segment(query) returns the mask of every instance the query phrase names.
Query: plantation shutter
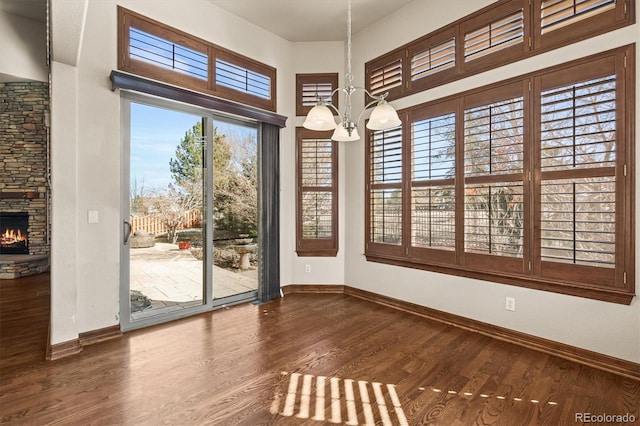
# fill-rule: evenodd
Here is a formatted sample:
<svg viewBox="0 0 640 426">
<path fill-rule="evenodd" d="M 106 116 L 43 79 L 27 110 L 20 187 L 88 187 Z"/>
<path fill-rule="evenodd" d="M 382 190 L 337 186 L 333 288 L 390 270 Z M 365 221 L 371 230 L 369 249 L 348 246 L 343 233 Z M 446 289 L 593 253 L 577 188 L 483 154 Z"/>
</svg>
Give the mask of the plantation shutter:
<svg viewBox="0 0 640 426">
<path fill-rule="evenodd" d="M 402 224 L 402 205 L 403 201 L 402 190 L 402 163 L 403 159 L 402 150 L 402 125 L 390 130 L 370 132 L 369 149 L 369 207 L 370 212 L 369 231 L 369 240 L 373 243 L 379 243 L 398 246 L 402 244 L 403 229 Z"/>
<path fill-rule="evenodd" d="M 311 132 L 298 127 L 297 132 L 298 180 L 297 249 L 298 255 L 322 256 L 335 255 L 337 251 L 337 158 L 337 143 L 331 140 L 329 134 L 318 137 L 318 132 Z"/>
<path fill-rule="evenodd" d="M 307 83 L 302 85 L 302 106 L 309 107 L 314 107 L 319 100 L 329 99 L 334 88 L 331 83 Z"/>
<path fill-rule="evenodd" d="M 541 175 L 539 191 L 540 230 L 535 243 L 540 253 L 539 267 L 543 276 L 558 278 L 578 273 L 583 281 L 603 285 L 614 285 L 616 267 L 622 264 L 624 258 L 618 249 L 623 230 L 619 222 L 620 194 L 624 179 L 619 180 L 616 171 L 619 158 L 619 144 L 622 134 L 618 130 L 618 83 L 614 60 L 602 61 L 590 67 L 575 67 L 571 72 L 554 80 L 553 75 L 541 80 L 540 125 L 540 153 Z"/>
<path fill-rule="evenodd" d="M 383 56 L 367 63 L 365 67 L 365 75 L 367 76 L 366 85 L 366 89 L 374 95 L 380 95 L 389 92 L 387 100 L 395 99 L 400 97 L 404 94 L 405 88 L 405 78 L 403 68 L 405 64 L 405 51 L 402 49 Z"/>
<path fill-rule="evenodd" d="M 414 54 L 411 59 L 411 80 L 414 81 L 455 67 L 455 37 L 452 38 Z"/>
<path fill-rule="evenodd" d="M 456 117 L 453 103 L 446 103 L 417 111 L 411 119 L 411 233 L 410 248 L 412 256 L 417 257 L 425 256 L 433 261 L 455 263 L 456 235 L 456 193 L 455 189 Z"/>
<path fill-rule="evenodd" d="M 524 39 L 524 10 L 520 9 L 519 11 L 491 22 L 487 25 L 471 32 L 465 34 L 464 45 L 464 53 L 465 61 L 471 61 L 513 46 L 523 43 Z"/>
<path fill-rule="evenodd" d="M 525 231 L 524 186 L 524 102 L 521 83 L 501 89 L 503 93 L 496 90 L 478 94 L 472 102 L 480 102 L 487 99 L 496 99 L 488 103 L 484 103 L 466 106 L 464 113 L 464 250 L 468 264 L 482 264 L 487 256 L 503 258 L 496 266 L 507 270 L 512 267 L 514 271 L 522 272 L 522 260 L 525 255 L 524 235 Z"/>
<path fill-rule="evenodd" d="M 337 89 L 338 83 L 338 73 L 328 73 L 324 74 L 296 74 L 296 115 L 301 116 L 305 115 L 316 105 L 319 100 L 332 104 L 339 109 L 338 100 L 339 98 L 337 93 L 332 96 L 332 92 Z"/>
<path fill-rule="evenodd" d="M 596 15 L 615 9 L 616 0 L 542 0 L 540 12 L 541 22 L 541 33 L 544 34 L 575 23 Z"/>
<path fill-rule="evenodd" d="M 610 31 L 633 21 L 635 15 L 632 3 L 622 0 L 534 0 L 534 31 L 535 49 L 557 47 Z M 632 7 L 627 7 L 629 3 Z"/>
</svg>

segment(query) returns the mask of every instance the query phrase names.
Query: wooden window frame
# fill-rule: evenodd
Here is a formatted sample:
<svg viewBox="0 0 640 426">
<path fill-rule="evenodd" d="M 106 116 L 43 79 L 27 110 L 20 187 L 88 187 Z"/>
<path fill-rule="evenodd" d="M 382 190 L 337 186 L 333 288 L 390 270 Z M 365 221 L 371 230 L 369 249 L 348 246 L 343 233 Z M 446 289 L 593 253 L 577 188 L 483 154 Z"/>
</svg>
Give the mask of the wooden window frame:
<svg viewBox="0 0 640 426">
<path fill-rule="evenodd" d="M 127 72 L 222 98 L 244 104 L 276 112 L 277 106 L 276 69 L 267 65 L 231 51 L 172 27 L 122 7 L 118 5 L 118 69 Z M 208 60 L 207 80 L 200 79 L 186 74 L 131 58 L 129 52 L 130 40 L 129 31 L 132 26 L 173 43 L 181 45 L 197 51 L 207 56 Z M 215 64 L 216 58 L 220 58 L 235 65 L 266 76 L 270 79 L 270 97 L 266 99 L 216 84 L 216 69 Z"/>
<path fill-rule="evenodd" d="M 543 0 L 499 0 L 452 23 L 439 28 L 425 35 L 365 63 L 365 86 L 370 91 L 372 71 L 394 60 L 401 59 L 403 66 L 401 85 L 390 90 L 387 100 L 394 100 L 483 72 L 596 36 L 635 23 L 635 0 L 618 0 L 614 9 L 575 22 L 546 34 L 541 34 L 541 5 Z M 464 47 L 465 34 L 487 25 L 496 20 L 520 9 L 524 12 L 524 36 L 523 43 L 503 49 L 479 58 L 465 62 Z M 415 81 L 411 81 L 411 59 L 417 52 L 441 42 L 452 36 L 456 38 L 456 67 Z"/>
<path fill-rule="evenodd" d="M 370 261 L 425 270 L 628 305 L 635 295 L 635 150 L 634 146 L 635 112 L 635 45 L 628 45 L 567 63 L 398 111 L 404 125 L 402 149 L 403 242 L 401 246 L 390 246 L 372 242 L 369 226 L 370 216 L 370 192 L 374 186 L 370 180 L 370 148 L 373 132 L 367 130 L 365 165 L 365 257 Z M 611 69 L 615 70 L 616 117 L 615 202 L 615 268 L 610 268 L 542 260 L 540 220 L 541 184 L 545 178 L 541 160 L 541 97 L 544 90 L 587 81 L 589 76 L 606 76 Z M 502 99 L 511 93 L 520 93 L 523 97 L 523 168 L 522 172 L 524 213 L 523 240 L 523 257 L 514 259 L 466 252 L 464 242 L 464 187 L 469 180 L 464 175 L 464 111 L 469 106 L 486 104 Z M 411 192 L 412 188 L 411 123 L 449 111 L 456 111 L 455 183 L 456 205 L 456 249 L 453 255 L 444 250 L 411 247 Z M 599 173 L 588 168 L 576 171 L 578 178 L 584 174 L 597 176 L 601 173 L 611 175 L 611 166 Z M 500 175 L 477 179 L 484 182 L 500 181 Z M 576 173 L 553 171 L 551 177 Z"/>
<path fill-rule="evenodd" d="M 321 132 L 313 131 L 300 127 L 296 127 L 296 174 L 297 190 L 296 213 L 296 251 L 298 256 L 303 257 L 336 257 L 338 250 L 338 219 L 338 143 L 335 141 L 331 140 L 331 132 Z M 305 139 L 325 139 L 330 141 L 332 149 L 331 163 L 332 165 L 332 175 L 331 186 L 315 187 L 304 187 L 302 177 L 302 144 Z M 331 222 L 332 228 L 332 238 L 304 238 L 303 233 L 303 194 L 308 191 L 312 192 L 316 191 L 331 192 L 332 202 Z"/>
<path fill-rule="evenodd" d="M 312 108 L 312 106 L 307 106 L 303 105 L 303 91 L 304 85 L 311 84 L 330 84 L 333 91 L 338 88 L 338 73 L 309 73 L 305 74 L 296 74 L 296 116 L 306 116 Z M 339 110 L 339 93 L 337 92 L 332 95 L 331 103 Z"/>
</svg>

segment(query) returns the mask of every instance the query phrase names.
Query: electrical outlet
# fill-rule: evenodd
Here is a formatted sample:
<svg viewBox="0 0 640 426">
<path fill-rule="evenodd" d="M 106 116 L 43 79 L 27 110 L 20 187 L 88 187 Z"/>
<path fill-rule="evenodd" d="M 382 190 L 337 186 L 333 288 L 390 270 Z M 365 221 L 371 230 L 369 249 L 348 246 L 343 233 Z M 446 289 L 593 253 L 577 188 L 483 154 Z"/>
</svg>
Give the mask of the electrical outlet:
<svg viewBox="0 0 640 426">
<path fill-rule="evenodd" d="M 305 271 L 306 273 L 310 273 L 311 271 L 311 265 L 309 264 L 305 264 Z"/>
<path fill-rule="evenodd" d="M 506 297 L 505 300 L 505 309 L 509 311 L 515 311 L 516 309 L 516 307 L 515 302 L 516 304 L 515 298 L 511 297 Z"/>
</svg>

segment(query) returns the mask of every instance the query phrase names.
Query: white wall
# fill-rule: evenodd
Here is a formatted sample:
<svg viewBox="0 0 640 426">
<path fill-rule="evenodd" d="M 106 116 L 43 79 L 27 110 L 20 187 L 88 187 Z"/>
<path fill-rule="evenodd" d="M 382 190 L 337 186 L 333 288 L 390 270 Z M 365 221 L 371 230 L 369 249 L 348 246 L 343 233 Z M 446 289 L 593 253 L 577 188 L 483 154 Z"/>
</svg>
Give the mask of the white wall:
<svg viewBox="0 0 640 426">
<path fill-rule="evenodd" d="M 51 181 L 52 206 L 51 259 L 51 333 L 50 338 L 53 343 L 65 342 L 76 338 L 78 334 L 76 323 L 77 313 L 77 270 L 76 265 L 78 253 L 77 234 L 77 136 L 77 69 L 58 62 L 52 62 L 51 137 L 56 145 L 51 154 L 51 166 L 54 171 Z"/>
<path fill-rule="evenodd" d="M 283 253 L 282 262 L 291 262 L 292 274 L 290 282 L 282 280 L 283 284 L 344 284 L 345 256 L 345 235 L 344 231 L 346 210 L 345 203 L 345 183 L 347 179 L 346 173 L 345 146 L 341 143 L 339 147 L 338 173 L 339 197 L 338 201 L 339 213 L 338 225 L 339 229 L 338 253 L 336 257 L 298 257 L 295 251 L 296 245 L 296 236 L 295 231 L 283 237 L 286 241 L 287 251 Z M 293 44 L 294 74 L 309 73 L 331 73 L 335 72 L 339 74 L 339 85 L 343 84 L 345 64 L 344 42 L 300 42 Z M 283 192 L 295 196 L 296 192 L 295 170 L 292 176 L 282 176 L 281 184 Z M 305 117 L 294 117 L 289 121 L 290 125 L 286 130 L 295 142 L 295 127 L 302 127 Z M 286 211 L 291 220 L 295 220 L 295 203 L 287 205 L 282 204 L 281 209 Z M 287 151 L 284 161 L 295 164 L 295 145 L 294 149 Z M 295 74 L 288 84 L 295 88 Z M 306 272 L 306 265 L 309 265 L 310 272 Z M 342 97 L 338 104 L 344 103 Z M 296 116 L 294 108 L 292 116 Z"/>
<path fill-rule="evenodd" d="M 349 144 L 345 154 L 350 167 L 346 190 L 346 284 L 359 288 L 436 309 L 635 362 L 640 362 L 640 303 L 637 298 L 628 306 L 493 283 L 368 262 L 364 256 L 364 143 Z M 365 62 L 491 3 L 487 0 L 470 2 L 463 0 L 416 0 L 379 23 L 356 34 L 354 38 L 355 81 L 364 81 L 363 71 Z M 616 47 L 639 41 L 638 24 L 578 44 L 551 52 L 392 102 L 398 109 L 436 99 L 462 91 Z M 505 296 L 515 297 L 517 310 L 512 312 L 504 310 Z"/>
<path fill-rule="evenodd" d="M 19 81 L 36 81 L 47 82 L 49 73 L 46 63 L 46 28 L 45 24 L 28 19 L 0 10 L 0 40 L 2 40 L 2 55 L 0 55 L 0 81 L 14 82 Z"/>
<path fill-rule="evenodd" d="M 52 226 L 52 297 L 51 344 L 73 340 L 81 333 L 119 324 L 119 282 L 121 226 L 121 191 L 128 191 L 128 182 L 121 182 L 120 146 L 121 142 L 120 115 L 120 95 L 111 91 L 108 77 L 111 71 L 117 69 L 117 4 L 277 68 L 278 113 L 291 116 L 294 109 L 294 91 L 291 43 L 237 18 L 203 0 L 184 0 L 179 2 L 147 0 L 105 0 L 89 2 L 82 34 L 69 38 L 72 43 L 81 43 L 77 66 L 56 62 L 53 69 L 52 130 L 53 221 Z M 282 177 L 295 176 L 295 169 L 289 153 L 294 149 L 291 133 L 286 129 L 282 132 L 281 147 L 283 154 Z M 295 232 L 295 221 L 286 211 L 281 219 L 283 240 Z M 282 275 L 283 282 L 291 282 L 290 247 L 284 245 L 282 257 L 285 263 Z M 292 205 L 295 193 L 288 190 L 281 194 L 282 206 Z M 87 213 L 91 210 L 98 211 L 99 224 L 87 224 Z M 65 25 L 63 14 L 53 13 L 53 27 Z M 53 8 L 64 5 L 66 0 L 54 0 Z"/>
</svg>

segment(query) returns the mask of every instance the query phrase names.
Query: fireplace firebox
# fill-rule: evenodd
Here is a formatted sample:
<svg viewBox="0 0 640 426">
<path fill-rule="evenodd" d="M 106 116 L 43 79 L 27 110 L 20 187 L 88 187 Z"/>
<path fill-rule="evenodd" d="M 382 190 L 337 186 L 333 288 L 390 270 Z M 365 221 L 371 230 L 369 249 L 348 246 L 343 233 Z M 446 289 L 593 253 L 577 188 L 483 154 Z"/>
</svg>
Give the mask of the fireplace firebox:
<svg viewBox="0 0 640 426">
<path fill-rule="evenodd" d="M 0 212 L 0 254 L 29 254 L 28 232 L 29 218 L 28 213 Z"/>
</svg>

